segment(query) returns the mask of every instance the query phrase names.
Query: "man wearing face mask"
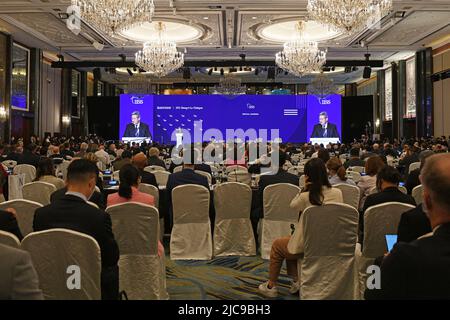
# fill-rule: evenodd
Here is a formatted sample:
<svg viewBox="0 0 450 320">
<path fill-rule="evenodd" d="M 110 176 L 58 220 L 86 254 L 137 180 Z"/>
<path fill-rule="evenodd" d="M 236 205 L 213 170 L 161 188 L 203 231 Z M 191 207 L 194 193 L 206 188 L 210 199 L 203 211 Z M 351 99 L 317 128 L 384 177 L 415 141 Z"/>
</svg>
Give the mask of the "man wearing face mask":
<svg viewBox="0 0 450 320">
<path fill-rule="evenodd" d="M 365 299 L 434 299 L 438 300 L 450 299 L 450 251 L 450 154 L 441 154 L 428 157 L 420 177 L 423 187 L 423 208 L 429 219 L 433 232 L 410 243 L 397 243 L 389 254 L 385 256 L 381 264 L 381 289 L 366 290 Z"/>
<path fill-rule="evenodd" d="M 72 230 L 92 236 L 100 245 L 102 266 L 101 283 L 102 299 L 107 300 L 114 300 L 118 299 L 119 275 L 118 268 L 119 250 L 112 231 L 111 219 L 109 214 L 90 205 L 87 202 L 94 192 L 96 183 L 96 173 L 97 169 L 94 163 L 84 159 L 79 159 L 72 162 L 68 167 L 67 180 L 67 191 L 64 196 L 54 201 L 49 205 L 37 210 L 34 217 L 33 227 L 34 231 L 40 231 L 57 228 L 63 228 Z"/>
</svg>

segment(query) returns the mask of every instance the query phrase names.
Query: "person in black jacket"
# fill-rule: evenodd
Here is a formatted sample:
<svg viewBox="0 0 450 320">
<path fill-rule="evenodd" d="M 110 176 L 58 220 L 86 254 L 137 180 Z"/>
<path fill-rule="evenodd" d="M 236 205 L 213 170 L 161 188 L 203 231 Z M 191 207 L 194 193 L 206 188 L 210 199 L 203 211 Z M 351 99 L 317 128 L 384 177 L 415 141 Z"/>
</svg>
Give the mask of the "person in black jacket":
<svg viewBox="0 0 450 320">
<path fill-rule="evenodd" d="M 67 179 L 67 191 L 64 196 L 56 200 L 49 205 L 36 210 L 33 225 L 34 231 L 40 231 L 57 228 L 63 228 L 72 230 L 92 236 L 100 245 L 102 268 L 101 281 L 102 299 L 109 300 L 117 300 L 119 291 L 118 280 L 119 275 L 118 270 L 119 250 L 112 231 L 111 218 L 107 213 L 92 206 L 87 203 L 87 199 L 93 194 L 96 183 L 96 166 L 92 162 L 83 159 L 72 161 L 68 168 Z"/>
<path fill-rule="evenodd" d="M 19 157 L 17 162 L 19 163 L 17 164 L 26 164 L 31 165 L 37 168 L 39 164 L 40 158 L 41 157 L 36 154 L 37 146 L 34 144 L 28 144 L 25 148 L 23 152 Z"/>
<path fill-rule="evenodd" d="M 365 161 L 360 158 L 360 150 L 357 148 L 352 148 L 350 151 L 350 159 L 344 165 L 345 168 L 348 169 L 350 167 L 358 166 L 365 167 Z"/>
<path fill-rule="evenodd" d="M 422 236 L 432 232 L 430 222 L 423 209 L 422 205 L 419 206 L 406 212 L 402 214 L 400 222 L 398 228 L 398 242 L 411 242 L 417 239 Z"/>
<path fill-rule="evenodd" d="M 16 212 L 13 208 L 9 208 L 6 210 L 0 210 L 0 230 L 14 234 L 19 240 L 20 241 L 22 241 L 23 237 L 16 218 Z"/>
<path fill-rule="evenodd" d="M 149 149 L 148 166 L 160 166 L 164 168 L 166 168 L 165 162 L 159 158 L 160 152 L 158 148 L 154 147 L 153 147 Z"/>
<path fill-rule="evenodd" d="M 439 154 L 428 158 L 421 174 L 421 182 L 424 187 L 423 198 L 423 208 L 430 221 L 433 235 L 408 243 L 401 242 L 396 244 L 391 252 L 383 259 L 380 270 L 381 278 L 379 289 L 366 289 L 365 299 L 409 299 L 433 299 L 437 300 L 450 299 L 450 249 L 450 154 Z"/>
<path fill-rule="evenodd" d="M 405 186 L 408 190 L 408 194 L 411 194 L 413 189 L 417 186 L 421 184 L 419 177 L 420 176 L 420 172 L 423 167 L 425 164 L 426 158 L 433 155 L 434 153 L 433 151 L 429 150 L 423 150 L 419 155 L 419 159 L 421 163 L 421 164 L 420 168 L 412 171 L 408 175 Z"/>
<path fill-rule="evenodd" d="M 143 152 L 136 154 L 132 159 L 132 164 L 136 167 L 138 168 L 139 174 L 141 178 L 141 183 L 148 184 L 152 185 L 158 188 L 158 186 L 155 175 L 152 173 L 145 171 L 144 169 L 147 165 L 147 158 Z"/>
</svg>

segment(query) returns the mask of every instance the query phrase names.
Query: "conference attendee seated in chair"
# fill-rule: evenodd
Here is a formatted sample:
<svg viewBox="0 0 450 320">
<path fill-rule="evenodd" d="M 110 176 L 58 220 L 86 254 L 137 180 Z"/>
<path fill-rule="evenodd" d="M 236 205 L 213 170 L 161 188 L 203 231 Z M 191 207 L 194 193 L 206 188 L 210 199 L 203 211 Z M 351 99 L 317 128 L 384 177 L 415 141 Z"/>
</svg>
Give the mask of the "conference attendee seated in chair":
<svg viewBox="0 0 450 320">
<path fill-rule="evenodd" d="M 339 158 L 334 157 L 329 160 L 326 164 L 328 170 L 329 176 L 329 180 L 331 185 L 344 184 L 348 184 L 353 186 L 357 186 L 353 180 L 347 178 L 346 175 L 346 170 L 342 164 L 342 163 Z"/>
<path fill-rule="evenodd" d="M 350 151 L 350 158 L 344 165 L 345 168 L 348 169 L 350 167 L 358 166 L 363 167 L 365 166 L 366 162 L 360 158 L 360 149 L 356 148 L 352 148 Z"/>
<path fill-rule="evenodd" d="M 0 300 L 44 300 L 41 289 L 39 287 L 39 279 L 32 263 L 30 255 L 25 251 L 4 245 L 0 244 Z"/>
<path fill-rule="evenodd" d="M 293 279 L 289 292 L 293 294 L 297 293 L 300 288 L 300 284 L 298 280 L 297 260 L 302 258 L 304 251 L 304 246 L 302 224 L 302 213 L 308 206 L 320 206 L 330 202 L 344 203 L 342 193 L 339 189 L 333 188 L 329 182 L 326 168 L 324 162 L 320 159 L 313 159 L 306 163 L 304 170 L 305 178 L 305 187 L 292 201 L 290 206 L 299 212 L 299 221 L 292 236 L 278 239 L 273 242 L 270 257 L 269 276 L 269 280 L 259 286 L 259 291 L 264 295 L 268 297 L 276 297 L 278 294 L 277 283 L 281 268 L 284 260 L 286 260 L 287 272 L 289 276 Z"/>
<path fill-rule="evenodd" d="M 42 158 L 39 162 L 36 172 L 36 176 L 35 181 L 46 182 L 51 184 L 55 186 L 57 190 L 65 187 L 65 182 L 61 179 L 56 177 L 53 162 L 50 158 Z"/>
<path fill-rule="evenodd" d="M 401 242 L 396 244 L 393 249 L 383 260 L 381 264 L 381 281 L 379 289 L 366 289 L 365 299 L 380 299 L 423 300 L 430 299 L 437 300 L 450 299 L 450 249 L 450 154 L 432 155 L 428 158 L 421 173 L 421 182 L 424 187 L 423 198 L 423 207 L 430 221 L 433 234 L 414 241 L 410 243 Z"/>
<path fill-rule="evenodd" d="M 75 154 L 70 148 L 70 144 L 69 142 L 65 142 L 62 146 L 61 154 L 65 160 L 72 160 L 70 159 L 74 158 Z"/>
<path fill-rule="evenodd" d="M 114 172 L 115 171 L 117 171 L 121 169 L 124 165 L 133 163 L 132 162 L 132 157 L 133 157 L 132 153 L 128 150 L 124 150 L 120 156 L 120 158 L 116 159 L 113 163 Z"/>
<path fill-rule="evenodd" d="M 26 164 L 31 165 L 37 168 L 39 163 L 40 158 L 41 157 L 36 154 L 37 149 L 37 145 L 29 143 L 25 148 L 23 152 L 19 157 L 18 161 L 16 162 L 19 164 Z"/>
<path fill-rule="evenodd" d="M 22 241 L 23 237 L 16 218 L 16 213 L 15 209 L 11 208 L 7 208 L 6 210 L 0 210 L 0 230 L 3 231 L 8 232 L 15 235 L 19 240 L 20 241 Z"/>
<path fill-rule="evenodd" d="M 158 186 L 155 175 L 152 173 L 145 171 L 144 169 L 147 165 L 147 158 L 143 152 L 136 154 L 132 159 L 132 164 L 137 167 L 138 171 L 139 169 L 139 174 L 141 178 L 141 183 L 153 185 L 153 186 L 158 187 Z M 127 164 L 123 167 L 128 166 Z"/>
<path fill-rule="evenodd" d="M 165 168 L 166 168 L 165 162 L 159 158 L 160 154 L 159 148 L 153 147 L 149 149 L 148 166 L 159 166 Z"/>
<path fill-rule="evenodd" d="M 329 120 L 327 112 L 321 112 L 319 115 L 319 124 L 315 125 L 313 131 L 311 135 L 311 138 L 340 138 L 336 125 L 333 124 L 329 122 Z"/>
<path fill-rule="evenodd" d="M 408 191 L 408 194 L 411 194 L 413 189 L 417 186 L 421 184 L 419 178 L 421 169 L 422 169 L 425 164 L 426 159 L 430 156 L 434 155 L 434 152 L 430 150 L 423 150 L 419 155 L 419 159 L 421 163 L 420 168 L 417 169 L 412 171 L 408 175 L 405 185 Z"/>
<path fill-rule="evenodd" d="M 103 211 L 96 208 L 87 203 L 95 188 L 97 176 L 97 167 L 91 162 L 84 159 L 75 160 L 68 166 L 67 181 L 67 191 L 64 196 L 52 202 L 50 205 L 36 210 L 33 225 L 34 231 L 40 231 L 57 228 L 63 228 L 77 231 L 92 236 L 100 245 L 102 266 L 101 283 L 102 299 L 109 300 L 114 300 L 118 299 L 119 293 L 119 273 L 118 268 L 119 250 L 112 231 L 111 219 L 109 215 Z"/>
<path fill-rule="evenodd" d="M 397 169 L 389 166 L 385 166 L 377 173 L 376 187 L 379 192 L 369 195 L 366 199 L 361 213 L 359 221 L 360 225 L 360 234 L 359 238 L 361 243 L 363 242 L 364 222 L 364 214 L 368 208 L 377 205 L 389 202 L 398 202 L 412 205 L 416 206 L 415 200 L 409 195 L 405 194 L 399 190 L 400 174 Z"/>
<path fill-rule="evenodd" d="M 23 151 L 23 147 L 19 145 L 16 146 L 11 148 L 13 149 L 12 152 L 8 152 L 7 157 L 2 161 L 9 160 L 18 162 L 19 161 L 21 156 L 22 156 Z"/>
<path fill-rule="evenodd" d="M 411 242 L 431 232 L 432 232 L 431 225 L 429 220 L 425 212 L 424 212 L 422 204 L 415 208 L 403 213 L 401 217 L 400 222 L 398 228 L 398 242 Z"/>
<path fill-rule="evenodd" d="M 382 159 L 378 156 L 373 156 L 368 159 L 365 164 L 365 176 L 362 176 L 360 180 L 357 184 L 361 192 L 360 208 L 361 210 L 364 206 L 365 201 L 368 195 L 372 192 L 375 187 L 376 189 L 377 174 L 385 165 Z"/>
<path fill-rule="evenodd" d="M 141 181 L 139 170 L 135 166 L 128 164 L 123 167 L 120 171 L 120 182 L 119 189 L 118 193 L 111 194 L 108 196 L 107 205 L 108 207 L 114 205 L 129 202 L 134 202 L 141 203 L 146 205 L 155 206 L 155 200 L 153 196 L 139 191 L 138 186 Z M 164 256 L 164 248 L 160 242 L 158 244 L 158 252 L 159 256 Z M 144 157 L 146 156 L 142 154 Z"/>
</svg>

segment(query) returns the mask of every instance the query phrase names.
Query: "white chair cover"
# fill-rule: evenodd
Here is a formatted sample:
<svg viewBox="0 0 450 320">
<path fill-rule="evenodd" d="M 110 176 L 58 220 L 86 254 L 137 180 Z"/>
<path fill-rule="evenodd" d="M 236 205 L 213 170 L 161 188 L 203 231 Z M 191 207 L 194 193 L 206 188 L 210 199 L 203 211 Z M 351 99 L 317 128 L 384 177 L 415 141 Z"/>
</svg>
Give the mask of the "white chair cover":
<svg viewBox="0 0 450 320">
<path fill-rule="evenodd" d="M 366 274 L 367 267 L 371 265 L 377 257 L 383 256 L 387 252 L 387 248 L 385 239 L 385 235 L 390 234 L 397 234 L 398 230 L 398 226 L 402 214 L 407 211 L 415 208 L 414 206 L 407 204 L 395 202 L 389 202 L 368 208 L 364 214 L 364 236 L 363 247 L 358 243 L 356 253 L 359 273 L 360 291 L 360 298 L 363 298 L 366 286 L 367 272 Z"/>
<path fill-rule="evenodd" d="M 124 290 L 127 294 L 128 298 L 132 300 L 145 300 L 168 299 L 166 287 L 166 277 L 164 257 L 158 257 L 159 221 L 159 215 L 158 211 L 155 207 L 146 205 L 139 203 L 129 202 L 108 207 L 105 211 L 110 214 L 112 222 L 112 229 L 119 247 L 120 255 L 119 266 L 120 274 L 119 278 L 120 284 L 120 291 Z"/>
<path fill-rule="evenodd" d="M 12 169 L 17 165 L 17 161 L 11 160 L 6 160 L 1 163 L 7 167 L 7 168 Z"/>
<path fill-rule="evenodd" d="M 347 184 L 338 184 L 333 186 L 338 189 L 342 191 L 343 199 L 344 203 L 353 207 L 358 210 L 359 206 L 360 196 L 360 190 L 361 189 L 356 186 L 351 185 Z"/>
<path fill-rule="evenodd" d="M 9 170 L 9 167 L 2 163 L 1 165 L 2 165 L 4 170 L 7 171 Z"/>
<path fill-rule="evenodd" d="M 112 180 L 119 181 L 120 183 L 120 170 L 116 170 L 118 171 L 114 171 L 112 175 Z"/>
<path fill-rule="evenodd" d="M 150 166 L 148 166 L 144 168 L 144 171 L 151 172 L 149 173 L 154 173 L 154 171 L 166 171 L 166 168 L 160 166 L 154 165 Z"/>
<path fill-rule="evenodd" d="M 22 191 L 24 199 L 40 203 L 45 206 L 50 204 L 50 197 L 53 192 L 57 191 L 56 187 L 52 184 L 44 182 L 38 181 L 36 182 L 28 183 L 23 186 Z"/>
<path fill-rule="evenodd" d="M 203 176 L 207 177 L 208 180 L 208 184 L 211 185 L 212 185 L 212 178 L 211 174 L 210 174 L 207 172 L 199 170 L 195 170 L 195 173 L 199 174 Z"/>
<path fill-rule="evenodd" d="M 413 162 L 415 163 L 411 163 L 409 167 L 409 173 L 410 173 L 415 170 L 420 169 L 421 163 L 422 162 Z"/>
<path fill-rule="evenodd" d="M 159 210 L 159 189 L 152 185 L 148 184 L 141 183 L 140 185 L 139 183 L 138 190 L 141 192 L 146 193 L 153 196 L 154 198 L 155 203 L 155 207 Z M 160 238 L 161 242 L 163 239 L 165 227 L 164 229 L 164 218 L 160 218 Z"/>
<path fill-rule="evenodd" d="M 256 255 L 256 246 L 250 218 L 252 195 L 251 188 L 247 185 L 241 183 L 231 182 L 227 182 L 216 187 L 214 191 L 215 220 L 214 237 L 214 256 L 252 256 Z"/>
<path fill-rule="evenodd" d="M 248 172 L 248 169 L 246 167 L 238 165 L 233 165 L 226 167 L 225 171 L 227 175 L 228 174 L 234 171 L 240 172 L 240 171 L 244 172 Z"/>
<path fill-rule="evenodd" d="M 70 165 L 71 161 L 64 160 L 63 162 L 57 165 L 56 175 L 57 177 L 61 177 L 64 180 L 68 179 L 67 178 L 67 174 L 68 166 Z"/>
<path fill-rule="evenodd" d="M 35 179 L 36 175 L 36 169 L 34 166 L 26 164 L 21 164 L 14 167 L 13 172 L 15 174 L 25 174 L 25 183 L 29 183 L 31 182 Z"/>
<path fill-rule="evenodd" d="M 354 167 L 349 167 L 350 172 L 351 171 L 354 171 L 360 173 L 360 174 L 365 172 L 365 167 L 361 166 L 352 166 Z"/>
<path fill-rule="evenodd" d="M 24 237 L 33 231 L 33 225 L 34 215 L 36 210 L 43 207 L 43 205 L 37 202 L 21 199 L 17 199 L 15 200 L 11 200 L 4 202 L 0 204 L 0 210 L 4 210 L 8 208 L 12 208 L 16 210 L 17 221 L 22 234 Z"/>
<path fill-rule="evenodd" d="M 100 248 L 96 240 L 88 235 L 74 231 L 65 229 L 52 229 L 44 231 L 32 233 L 23 239 L 21 247 L 30 253 L 33 264 L 37 272 L 39 278 L 40 286 L 46 300 L 101 300 L 101 257 Z M 79 266 L 81 274 L 81 289 L 70 290 L 67 285 L 67 280 L 70 275 L 67 272 L 69 266 Z"/>
<path fill-rule="evenodd" d="M 8 189 L 9 193 L 8 194 L 9 200 L 20 199 L 24 198 L 23 197 L 22 192 L 22 188 L 24 184 L 25 186 L 25 181 L 26 179 L 25 174 L 14 174 L 8 176 Z"/>
<path fill-rule="evenodd" d="M 158 186 L 166 186 L 167 184 L 168 179 L 170 175 L 170 173 L 165 171 L 154 171 L 153 173 L 155 176 Z"/>
<path fill-rule="evenodd" d="M 420 185 L 413 188 L 412 192 L 412 196 L 415 200 L 416 204 L 418 205 L 422 204 L 423 200 L 423 187 L 424 186 Z"/>
<path fill-rule="evenodd" d="M 359 172 L 355 171 L 347 171 L 347 178 L 349 178 L 353 180 L 356 184 L 361 180 L 361 174 Z"/>
<path fill-rule="evenodd" d="M 398 188 L 402 193 L 407 194 L 407 190 L 406 187 L 402 186 L 399 186 Z"/>
<path fill-rule="evenodd" d="M 20 242 L 18 238 L 13 234 L 5 231 L 0 230 L 0 244 L 4 245 L 18 249 L 20 248 Z"/>
<path fill-rule="evenodd" d="M 173 225 L 170 242 L 170 256 L 172 260 L 211 260 L 213 251 L 212 245 L 211 224 L 209 218 L 209 213 L 210 195 L 209 190 L 202 186 L 196 185 L 183 185 L 172 189 L 173 216 Z"/>
<path fill-rule="evenodd" d="M 300 191 L 300 188 L 290 184 L 282 183 L 268 186 L 264 189 L 263 196 L 263 202 L 264 218 L 261 222 L 262 229 L 261 232 L 261 257 L 264 259 L 269 259 L 273 241 L 279 238 L 289 236 L 291 233 L 291 224 L 295 224 L 298 222 L 299 214 L 295 209 L 290 208 L 290 203 Z"/>
<path fill-rule="evenodd" d="M 301 172 L 299 167 L 292 167 L 288 169 L 288 173 L 290 173 L 298 176 Z"/>
<path fill-rule="evenodd" d="M 176 166 L 173 171 L 173 173 L 181 172 L 183 170 L 183 166 L 179 165 L 181 166 Z"/>
<path fill-rule="evenodd" d="M 330 299 L 335 300 L 352 300 L 358 296 L 357 273 L 355 259 L 355 249 L 357 241 L 359 212 L 352 206 L 336 203 L 327 203 L 326 205 L 307 208 L 302 214 L 302 221 L 304 244 L 304 257 L 299 260 L 300 297 L 303 301 L 307 299 L 320 300 Z"/>
<path fill-rule="evenodd" d="M 251 180 L 252 182 L 251 174 L 245 171 L 232 171 L 234 172 L 230 172 L 227 176 L 227 181 L 230 182 L 236 182 L 243 183 L 249 186 L 251 186 Z"/>
<path fill-rule="evenodd" d="M 301 175 L 299 181 L 299 186 L 300 188 L 304 188 L 305 186 L 305 175 Z"/>
</svg>

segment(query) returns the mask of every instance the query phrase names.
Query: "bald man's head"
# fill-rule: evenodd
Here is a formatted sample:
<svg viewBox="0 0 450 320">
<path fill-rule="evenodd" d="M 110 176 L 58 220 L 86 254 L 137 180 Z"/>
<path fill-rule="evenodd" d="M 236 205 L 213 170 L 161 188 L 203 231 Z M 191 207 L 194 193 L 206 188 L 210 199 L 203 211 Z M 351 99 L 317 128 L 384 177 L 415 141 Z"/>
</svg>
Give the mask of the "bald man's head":
<svg viewBox="0 0 450 320">
<path fill-rule="evenodd" d="M 439 154 L 428 157 L 422 170 L 420 177 L 424 190 L 424 205 L 431 222 L 434 219 L 441 220 L 444 216 L 450 220 L 450 153 Z"/>
</svg>

